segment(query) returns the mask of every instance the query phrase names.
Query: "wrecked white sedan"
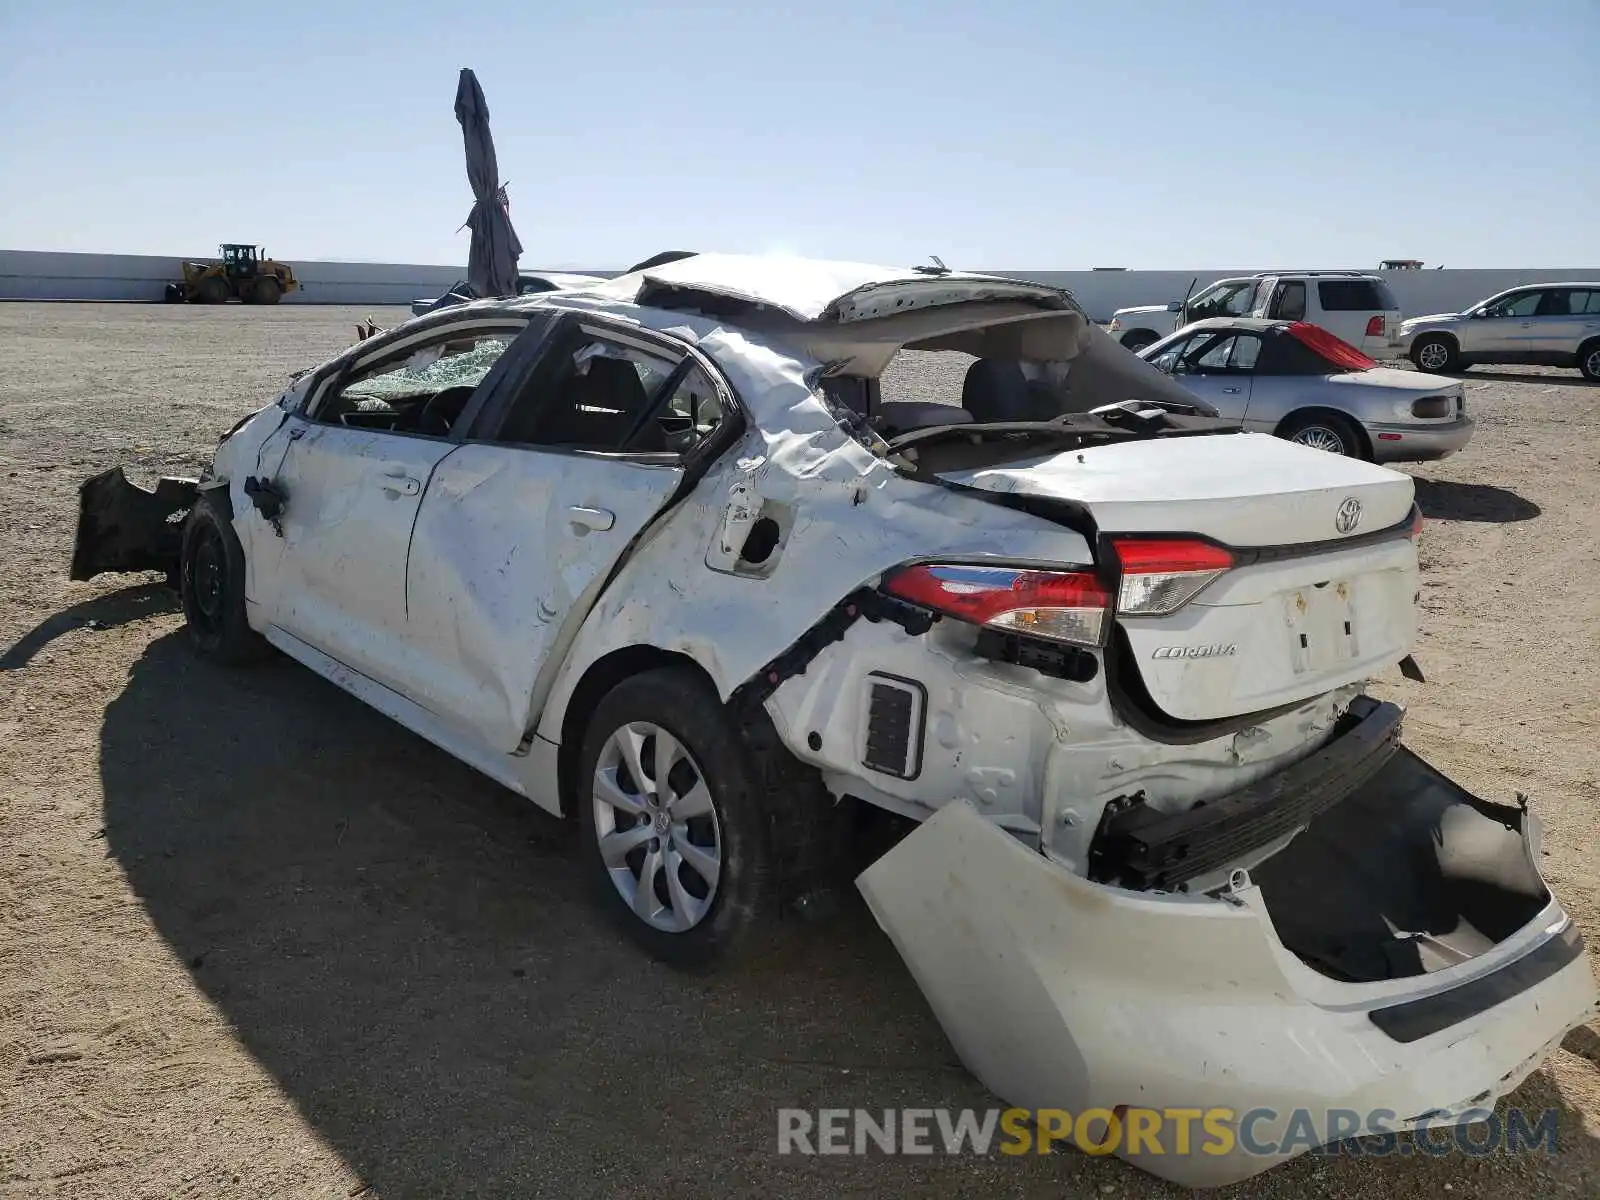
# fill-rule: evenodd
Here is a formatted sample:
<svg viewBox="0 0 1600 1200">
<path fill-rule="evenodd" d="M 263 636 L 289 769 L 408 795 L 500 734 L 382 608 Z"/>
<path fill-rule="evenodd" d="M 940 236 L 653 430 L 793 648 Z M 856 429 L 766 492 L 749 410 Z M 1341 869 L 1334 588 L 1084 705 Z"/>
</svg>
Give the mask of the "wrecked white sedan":
<svg viewBox="0 0 1600 1200">
<path fill-rule="evenodd" d="M 1362 694 L 1364 679 L 1399 662 L 1412 672 L 1419 512 L 1408 476 L 1237 429 L 1093 327 L 1067 292 L 997 277 L 698 254 L 576 291 L 454 306 L 379 334 L 312 371 L 225 436 L 205 477 L 141 492 L 113 470 L 85 484 L 73 571 L 170 569 L 199 653 L 231 663 L 271 644 L 547 810 L 577 816 L 600 899 L 649 951 L 678 963 L 709 963 L 748 940 L 828 867 L 837 803 L 847 796 L 920 822 L 857 881 L 965 1062 L 999 1097 L 1025 1108 L 1179 1108 L 1311 1113 L 1328 1139 L 1352 1133 L 1316 1114 L 1389 1111 L 1389 1130 L 1458 1119 L 1512 1089 L 1597 1003 L 1580 935 L 1541 880 L 1534 817 L 1469 795 L 1399 745 L 1401 711 Z M 879 377 L 903 348 L 973 356 L 959 396 L 884 399 Z M 1159 1175 L 1194 1185 L 1245 1178 L 1280 1156 L 1232 1151 L 1129 1155 Z"/>
</svg>

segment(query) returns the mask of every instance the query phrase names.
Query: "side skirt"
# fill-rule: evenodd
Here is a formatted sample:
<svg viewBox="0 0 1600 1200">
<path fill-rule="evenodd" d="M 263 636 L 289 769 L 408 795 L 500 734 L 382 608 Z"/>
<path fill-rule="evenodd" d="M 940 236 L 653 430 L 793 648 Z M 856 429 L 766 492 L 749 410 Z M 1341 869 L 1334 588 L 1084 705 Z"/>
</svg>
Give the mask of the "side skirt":
<svg viewBox="0 0 1600 1200">
<path fill-rule="evenodd" d="M 394 721 L 497 782 L 555 815 L 561 814 L 557 785 L 557 744 L 534 736 L 525 754 L 509 755 L 468 737 L 433 713 L 392 689 L 343 664 L 277 626 L 268 626 L 261 632 L 268 641 L 290 657 Z"/>
</svg>

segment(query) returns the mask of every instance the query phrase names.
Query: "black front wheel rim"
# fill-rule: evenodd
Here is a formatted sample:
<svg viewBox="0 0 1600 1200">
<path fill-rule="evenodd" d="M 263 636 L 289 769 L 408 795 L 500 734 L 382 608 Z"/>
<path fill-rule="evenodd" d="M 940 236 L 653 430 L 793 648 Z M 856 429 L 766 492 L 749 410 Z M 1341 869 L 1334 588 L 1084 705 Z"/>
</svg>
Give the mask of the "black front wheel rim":
<svg viewBox="0 0 1600 1200">
<path fill-rule="evenodd" d="M 215 530 L 208 530 L 199 538 L 194 550 L 191 565 L 191 585 L 196 621 L 206 632 L 215 632 L 221 625 L 225 584 L 224 550 L 219 536 Z"/>
</svg>

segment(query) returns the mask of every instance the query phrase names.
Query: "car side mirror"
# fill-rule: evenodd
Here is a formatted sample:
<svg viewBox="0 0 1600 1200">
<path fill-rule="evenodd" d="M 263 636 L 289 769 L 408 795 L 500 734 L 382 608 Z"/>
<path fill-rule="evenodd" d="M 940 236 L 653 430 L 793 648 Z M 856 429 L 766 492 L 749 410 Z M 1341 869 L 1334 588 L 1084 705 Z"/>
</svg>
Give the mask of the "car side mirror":
<svg viewBox="0 0 1600 1200">
<path fill-rule="evenodd" d="M 1183 304 L 1180 302 L 1170 302 L 1167 308 L 1167 312 L 1181 312 L 1183 309 Z"/>
</svg>

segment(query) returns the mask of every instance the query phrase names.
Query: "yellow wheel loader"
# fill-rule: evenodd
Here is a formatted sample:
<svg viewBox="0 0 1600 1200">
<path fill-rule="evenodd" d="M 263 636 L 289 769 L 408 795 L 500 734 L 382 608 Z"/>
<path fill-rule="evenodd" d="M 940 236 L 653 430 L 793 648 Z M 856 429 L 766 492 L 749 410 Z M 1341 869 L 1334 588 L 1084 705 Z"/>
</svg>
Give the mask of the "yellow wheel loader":
<svg viewBox="0 0 1600 1200">
<path fill-rule="evenodd" d="M 225 244 L 220 247 L 221 261 L 209 263 L 186 261 L 181 264 L 183 280 L 166 286 L 165 299 L 169 302 L 182 302 L 219 304 L 236 299 L 248 304 L 275 304 L 286 294 L 300 287 L 289 264 L 275 261 L 258 252 L 254 244 Z"/>
</svg>

